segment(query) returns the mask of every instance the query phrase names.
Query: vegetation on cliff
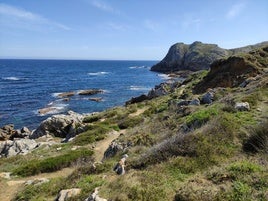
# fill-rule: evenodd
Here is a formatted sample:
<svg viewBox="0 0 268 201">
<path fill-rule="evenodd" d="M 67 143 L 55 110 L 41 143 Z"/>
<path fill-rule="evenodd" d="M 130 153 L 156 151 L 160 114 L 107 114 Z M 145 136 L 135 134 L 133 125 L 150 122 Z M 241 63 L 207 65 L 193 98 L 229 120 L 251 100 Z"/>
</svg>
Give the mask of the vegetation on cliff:
<svg viewBox="0 0 268 201">
<path fill-rule="evenodd" d="M 231 49 L 224 49 L 219 47 L 215 44 L 208 44 L 197 41 L 189 45 L 182 43 L 177 43 L 171 46 L 167 54 L 164 59 L 152 67 L 151 70 L 153 71 L 165 73 L 170 73 L 182 70 L 198 71 L 199 70 L 209 69 L 211 64 L 215 61 L 219 59 L 225 58 L 232 55 L 242 53 L 247 53 L 254 49 L 258 48 L 263 47 L 268 44 L 268 42 L 264 42 L 239 48 Z"/>
<path fill-rule="evenodd" d="M 95 187 L 100 187 L 100 196 L 116 201 L 159 200 L 187 201 L 196 200 L 267 200 L 268 196 L 268 125 L 267 121 L 268 115 L 268 47 L 263 48 L 215 62 L 212 66 L 210 71 L 199 71 L 192 74 L 182 83 L 165 95 L 138 103 L 110 109 L 103 112 L 88 116 L 83 121 L 88 124 L 86 131 L 75 137 L 73 141 L 63 144 L 54 145 L 48 148 L 42 147 L 25 156 L 17 156 L 0 160 L 0 171 L 10 171 L 14 174 L 22 177 L 46 172 L 55 171 L 67 167 L 71 167 L 75 170 L 69 175 L 64 177 L 55 177 L 47 183 L 36 185 L 32 184 L 25 187 L 15 196 L 14 200 L 54 200 L 61 189 L 78 188 L 82 190 L 80 194 L 67 200 L 85 200 Z M 92 156 L 97 141 L 105 139 L 115 131 L 121 133 L 116 141 L 126 145 L 125 149 L 119 150 L 115 155 L 99 163 Z M 129 154 L 125 175 L 118 176 L 112 170 L 119 158 L 125 153 Z M 204 93 L 213 93 L 212 104 L 190 104 L 191 100 L 203 99 Z M 244 110 L 236 109 L 235 104 L 241 102 L 248 102 L 251 107 Z M 231 83 L 225 84 L 227 72 Z"/>
</svg>

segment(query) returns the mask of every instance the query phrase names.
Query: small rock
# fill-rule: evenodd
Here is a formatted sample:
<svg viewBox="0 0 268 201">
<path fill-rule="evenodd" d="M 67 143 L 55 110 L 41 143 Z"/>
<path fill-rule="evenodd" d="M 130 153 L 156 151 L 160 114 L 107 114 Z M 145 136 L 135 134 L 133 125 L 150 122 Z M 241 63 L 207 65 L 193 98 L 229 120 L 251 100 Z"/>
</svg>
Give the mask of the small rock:
<svg viewBox="0 0 268 201">
<path fill-rule="evenodd" d="M 206 93 L 202 96 L 201 101 L 201 103 L 206 104 L 211 104 L 213 102 L 214 98 L 214 93 L 211 91 L 210 91 Z"/>
<path fill-rule="evenodd" d="M 1 172 L 0 175 L 1 178 L 7 179 L 11 179 L 11 172 Z"/>
<path fill-rule="evenodd" d="M 200 100 L 197 98 L 196 98 L 192 100 L 191 101 L 189 104 L 190 105 L 194 105 L 199 106 L 200 104 Z"/>
<path fill-rule="evenodd" d="M 77 188 L 71 188 L 73 189 L 69 189 L 61 190 L 57 198 L 56 197 L 56 201 L 63 201 L 67 200 L 67 199 L 75 196 L 80 194 L 81 193 L 81 189 Z"/>
<path fill-rule="evenodd" d="M 62 147 L 59 147 L 55 149 L 58 151 L 62 150 Z"/>
<path fill-rule="evenodd" d="M 187 100 L 183 100 L 179 102 L 178 101 L 177 106 L 185 106 L 189 105 L 191 101 Z"/>
<path fill-rule="evenodd" d="M 250 110 L 250 106 L 248 102 L 239 102 L 241 103 L 237 102 L 239 103 L 235 103 L 235 109 L 237 109 L 239 111 L 249 111 Z"/>
<path fill-rule="evenodd" d="M 41 184 L 49 182 L 49 179 L 45 178 L 36 178 L 38 179 L 30 180 L 27 181 L 23 184 L 28 185 L 41 185 Z"/>
</svg>

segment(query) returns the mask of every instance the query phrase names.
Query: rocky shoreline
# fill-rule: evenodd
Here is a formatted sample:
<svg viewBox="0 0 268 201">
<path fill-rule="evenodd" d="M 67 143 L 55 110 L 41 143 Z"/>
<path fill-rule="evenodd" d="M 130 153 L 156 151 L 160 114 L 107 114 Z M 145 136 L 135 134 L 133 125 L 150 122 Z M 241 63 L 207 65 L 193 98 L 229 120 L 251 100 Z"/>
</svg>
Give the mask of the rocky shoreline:
<svg viewBox="0 0 268 201">
<path fill-rule="evenodd" d="M 15 129 L 13 124 L 6 125 L 0 128 L 0 157 L 9 157 L 21 154 L 26 154 L 44 144 L 53 144 L 57 143 L 53 138 L 61 138 L 61 142 L 66 142 L 70 141 L 77 135 L 85 131 L 86 125 L 83 121 L 85 117 L 96 114 L 97 113 L 85 114 L 80 114 L 69 110 L 66 114 L 56 114 L 49 117 L 40 123 L 38 127 L 32 131 L 26 127 L 19 129 Z M 131 98 L 130 100 L 126 101 L 126 105 L 136 103 L 145 100 L 149 100 L 153 98 L 165 95 L 169 92 L 164 88 L 174 88 L 178 86 L 183 81 L 186 74 L 184 72 L 184 77 L 180 77 L 182 76 L 177 74 L 172 74 L 168 75 L 169 79 L 167 81 L 155 86 L 154 89 L 150 90 L 147 95 L 144 94 L 140 96 Z M 72 91 L 68 92 L 64 92 L 57 94 L 57 97 L 66 100 L 64 101 L 69 101 L 69 98 L 76 95 L 85 96 L 89 96 L 99 94 L 105 92 L 100 89 L 89 89 L 87 90 L 80 90 L 76 92 Z M 48 114 L 56 109 L 52 107 L 47 107 L 38 110 L 38 114 Z M 101 97 L 91 97 L 87 99 L 89 100 L 98 102 L 103 100 Z M 140 97 L 146 97 L 143 99 Z"/>
</svg>

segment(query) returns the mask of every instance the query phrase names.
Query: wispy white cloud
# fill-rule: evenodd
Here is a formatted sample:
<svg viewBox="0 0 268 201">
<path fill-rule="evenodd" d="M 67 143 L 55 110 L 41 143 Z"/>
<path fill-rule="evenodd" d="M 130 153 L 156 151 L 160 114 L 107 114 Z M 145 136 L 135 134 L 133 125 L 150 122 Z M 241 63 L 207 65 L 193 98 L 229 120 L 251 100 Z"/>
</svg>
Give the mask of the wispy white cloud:
<svg viewBox="0 0 268 201">
<path fill-rule="evenodd" d="M 9 5 L 1 3 L 0 4 L 0 14 L 2 18 L 2 24 L 4 19 L 5 20 L 11 21 L 13 19 L 11 18 L 16 19 L 17 23 L 19 21 L 28 23 L 28 27 L 30 22 L 34 24 L 50 26 L 55 27 L 59 29 L 66 30 L 70 30 L 70 27 L 69 27 L 65 25 L 48 19 L 40 15 L 27 11 L 23 9 L 19 8 Z M 5 22 L 5 24 L 14 25 L 13 23 Z"/>
<path fill-rule="evenodd" d="M 117 11 L 116 9 L 111 6 L 107 3 L 103 1 L 99 0 L 91 0 L 90 2 L 92 6 L 93 6 L 100 10 L 107 12 L 116 13 Z"/>
<path fill-rule="evenodd" d="M 130 30 L 130 26 L 122 24 L 115 23 L 111 22 L 112 23 L 108 23 L 108 26 L 112 29 L 118 31 L 127 31 L 129 28 Z"/>
<path fill-rule="evenodd" d="M 156 31 L 159 30 L 160 26 L 160 24 L 154 21 L 150 20 L 146 19 L 148 20 L 144 20 L 143 24 L 145 28 L 146 28 L 152 31 Z"/>
<path fill-rule="evenodd" d="M 237 3 L 231 6 L 229 10 L 227 11 L 226 16 L 227 19 L 232 19 L 238 16 L 244 9 L 246 5 L 247 4 L 243 3 L 239 2 L 241 3 Z"/>
<path fill-rule="evenodd" d="M 187 18 L 183 20 L 181 24 L 183 29 L 185 30 L 191 28 L 189 29 L 193 29 L 193 28 L 197 30 L 199 30 L 201 26 L 202 20 L 199 18 L 190 18 L 192 17 L 188 18 L 187 16 Z"/>
</svg>

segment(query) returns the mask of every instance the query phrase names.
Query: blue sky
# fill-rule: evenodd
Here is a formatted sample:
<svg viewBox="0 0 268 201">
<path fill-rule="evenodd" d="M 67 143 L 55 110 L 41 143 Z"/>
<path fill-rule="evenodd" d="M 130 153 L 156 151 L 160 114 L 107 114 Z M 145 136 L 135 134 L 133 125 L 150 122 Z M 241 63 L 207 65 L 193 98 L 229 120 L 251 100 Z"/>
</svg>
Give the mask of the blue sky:
<svg viewBox="0 0 268 201">
<path fill-rule="evenodd" d="M 163 58 L 171 45 L 177 42 L 182 42 L 189 44 L 195 41 L 201 41 L 207 43 L 215 43 L 224 48 L 233 48 L 268 40 L 268 0 L 262 0 L 0 0 L 0 58 L 52 58 L 63 59 L 108 59 L 159 60 Z"/>
</svg>

